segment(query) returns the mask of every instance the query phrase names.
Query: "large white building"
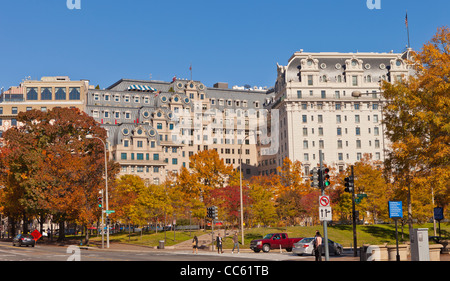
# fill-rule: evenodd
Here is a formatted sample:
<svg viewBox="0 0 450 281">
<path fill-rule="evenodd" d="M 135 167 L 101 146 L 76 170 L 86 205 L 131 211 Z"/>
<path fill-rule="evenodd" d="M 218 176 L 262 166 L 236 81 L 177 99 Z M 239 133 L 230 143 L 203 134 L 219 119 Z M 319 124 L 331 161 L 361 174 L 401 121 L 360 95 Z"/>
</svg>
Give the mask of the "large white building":
<svg viewBox="0 0 450 281">
<path fill-rule="evenodd" d="M 79 107 L 100 123 L 108 132 L 107 143 L 110 157 L 121 164 L 121 174 L 137 174 L 150 183 L 158 184 L 164 181 L 169 172 L 177 172 L 182 166 L 189 167 L 189 157 L 201 150 L 215 149 L 226 164 L 239 168 L 241 161 L 244 177 L 275 173 L 286 157 L 293 161 L 298 160 L 303 164 L 305 177 L 319 162 L 319 149 L 323 154 L 323 163 L 341 170 L 358 161 L 366 153 L 370 154 L 373 160 L 384 160 L 385 150 L 389 147 L 384 136 L 382 109 L 384 101 L 380 92 L 381 80 L 392 82 L 407 77 L 409 69 L 404 59 L 407 53 L 307 53 L 300 50 L 291 56 L 286 66 L 278 65 L 275 86 L 269 89 L 242 87 L 229 88 L 227 83 L 218 83 L 209 88 L 199 81 L 175 79 L 171 82 L 122 79 L 105 89 L 95 89 L 86 81 L 72 81 L 67 77 L 52 77 L 36 81 L 26 81 L 19 87 L 0 94 L 0 142 L 3 131 L 13 125 L 18 112 L 36 108 L 44 110 L 58 106 Z M 180 129 L 175 116 L 181 117 L 179 121 L 185 127 Z"/>
<path fill-rule="evenodd" d="M 309 53 L 301 51 L 293 53 L 286 66 L 277 65 L 277 77 L 273 102 L 267 107 L 273 110 L 277 109 L 279 113 L 279 149 L 277 154 L 261 158 L 259 163 L 261 173 L 266 174 L 274 171 L 277 166 L 281 166 L 285 157 L 302 162 L 305 175 L 309 174 L 310 169 L 317 166 L 319 162 L 319 150 L 322 151 L 324 164 L 343 170 L 348 165 L 355 163 L 366 153 L 370 154 L 373 160 L 384 160 L 385 152 L 388 146 L 384 135 L 382 109 L 384 101 L 380 91 L 382 79 L 391 82 L 400 79 L 404 79 L 408 74 L 408 67 L 404 59 L 405 54 L 391 52 L 387 53 Z"/>
</svg>

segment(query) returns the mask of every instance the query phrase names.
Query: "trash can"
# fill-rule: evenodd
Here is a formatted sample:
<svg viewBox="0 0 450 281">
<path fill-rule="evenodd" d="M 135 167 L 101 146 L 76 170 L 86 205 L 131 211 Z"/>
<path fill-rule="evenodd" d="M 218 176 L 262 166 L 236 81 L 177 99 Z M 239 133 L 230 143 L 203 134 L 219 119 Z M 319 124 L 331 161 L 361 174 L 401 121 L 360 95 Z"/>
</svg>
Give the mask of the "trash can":
<svg viewBox="0 0 450 281">
<path fill-rule="evenodd" d="M 165 241 L 163 240 L 159 240 L 159 244 L 158 249 L 164 249 L 164 247 Z"/>
<path fill-rule="evenodd" d="M 369 245 L 364 244 L 364 245 L 360 247 L 360 261 L 367 261 L 367 250 L 369 246 Z"/>
</svg>

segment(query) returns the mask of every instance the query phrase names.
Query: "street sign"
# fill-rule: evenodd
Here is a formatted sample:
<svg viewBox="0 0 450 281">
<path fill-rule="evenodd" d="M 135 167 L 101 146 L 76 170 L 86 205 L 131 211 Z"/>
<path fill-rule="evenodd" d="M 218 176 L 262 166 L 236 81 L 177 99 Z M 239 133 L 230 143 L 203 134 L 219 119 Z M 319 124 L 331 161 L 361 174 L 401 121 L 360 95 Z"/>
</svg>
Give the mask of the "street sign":
<svg viewBox="0 0 450 281">
<path fill-rule="evenodd" d="M 402 203 L 402 201 L 389 201 L 389 217 L 392 218 L 403 218 Z"/>
<path fill-rule="evenodd" d="M 31 237 L 32 235 L 35 241 L 36 241 L 42 236 L 40 232 L 38 230 L 34 230 L 31 234 Z"/>
<path fill-rule="evenodd" d="M 444 217 L 443 208 L 441 207 L 435 207 L 434 210 L 434 219 L 439 221 L 444 219 Z"/>
<path fill-rule="evenodd" d="M 320 207 L 329 207 L 330 205 L 330 200 L 329 196 L 323 195 L 324 196 L 319 196 L 319 201 Z"/>
<path fill-rule="evenodd" d="M 107 214 L 115 213 L 115 210 L 104 210 L 103 212 Z"/>
<path fill-rule="evenodd" d="M 331 221 L 332 219 L 332 211 L 331 207 L 319 207 L 319 220 L 322 221 Z"/>
</svg>

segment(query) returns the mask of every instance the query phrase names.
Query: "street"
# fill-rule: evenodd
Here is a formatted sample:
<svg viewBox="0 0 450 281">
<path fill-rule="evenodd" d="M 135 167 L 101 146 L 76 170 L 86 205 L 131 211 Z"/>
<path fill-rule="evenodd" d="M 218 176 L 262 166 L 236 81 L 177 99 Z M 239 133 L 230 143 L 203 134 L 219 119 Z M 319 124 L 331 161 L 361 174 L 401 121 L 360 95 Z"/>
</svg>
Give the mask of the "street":
<svg viewBox="0 0 450 281">
<path fill-rule="evenodd" d="M 0 242 L 0 261 L 313 261 L 315 257 L 309 256 L 298 256 L 284 251 L 281 253 L 275 249 L 268 253 L 255 253 L 247 249 L 238 254 L 236 253 L 232 254 L 230 250 L 226 250 L 223 254 L 204 250 L 200 250 L 197 254 L 193 254 L 191 250 L 178 250 L 174 249 L 160 250 L 144 247 L 116 244 L 112 243 L 110 249 L 93 248 L 85 249 L 70 245 L 62 246 L 38 244 L 36 247 L 13 247 L 11 242 Z M 332 260 L 348 260 L 349 256 L 354 259 L 349 252 L 339 257 L 331 257 Z"/>
</svg>

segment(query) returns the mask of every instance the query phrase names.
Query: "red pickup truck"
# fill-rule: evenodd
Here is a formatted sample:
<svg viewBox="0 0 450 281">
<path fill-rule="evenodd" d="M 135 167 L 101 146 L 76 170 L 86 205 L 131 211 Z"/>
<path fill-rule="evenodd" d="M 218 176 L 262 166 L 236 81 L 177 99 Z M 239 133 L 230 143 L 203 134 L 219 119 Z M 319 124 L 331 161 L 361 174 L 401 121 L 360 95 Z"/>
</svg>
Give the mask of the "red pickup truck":
<svg viewBox="0 0 450 281">
<path fill-rule="evenodd" d="M 289 252 L 292 251 L 293 244 L 301 240 L 303 238 L 289 238 L 287 233 L 272 233 L 264 236 L 262 239 L 252 240 L 250 244 L 250 248 L 255 252 L 260 252 L 261 250 L 264 252 L 268 252 L 272 249 L 281 249 L 279 248 L 285 249 Z"/>
</svg>

